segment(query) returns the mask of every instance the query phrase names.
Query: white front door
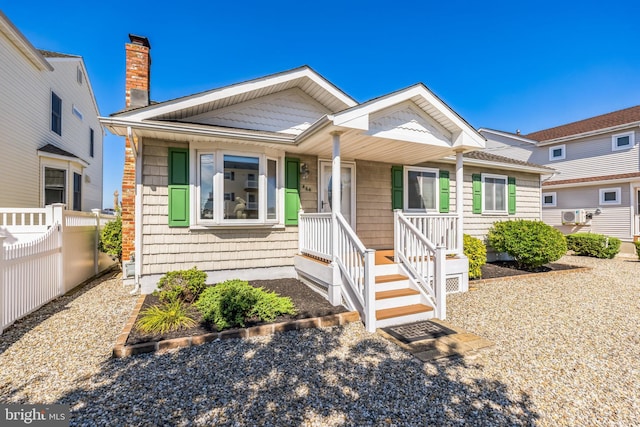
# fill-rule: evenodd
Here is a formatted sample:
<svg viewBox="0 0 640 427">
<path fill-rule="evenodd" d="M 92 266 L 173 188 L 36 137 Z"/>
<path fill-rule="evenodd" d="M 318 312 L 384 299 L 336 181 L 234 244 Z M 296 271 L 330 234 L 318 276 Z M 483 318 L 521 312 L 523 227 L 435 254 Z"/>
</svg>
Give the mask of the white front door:
<svg viewBox="0 0 640 427">
<path fill-rule="evenodd" d="M 355 228 L 355 164 L 341 162 L 341 187 L 342 191 L 341 204 L 341 213 L 354 230 Z M 332 174 L 332 165 L 330 161 L 320 161 L 320 181 L 319 204 L 318 208 L 319 212 L 331 212 L 330 182 Z"/>
</svg>

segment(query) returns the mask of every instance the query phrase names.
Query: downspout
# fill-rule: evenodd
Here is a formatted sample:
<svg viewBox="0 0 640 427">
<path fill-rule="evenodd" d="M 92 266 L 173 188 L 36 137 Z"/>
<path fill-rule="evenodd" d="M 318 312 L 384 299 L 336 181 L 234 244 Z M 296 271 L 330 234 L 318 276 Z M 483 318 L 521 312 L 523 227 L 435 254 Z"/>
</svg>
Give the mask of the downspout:
<svg viewBox="0 0 640 427">
<path fill-rule="evenodd" d="M 135 210 L 134 215 L 135 219 L 134 242 L 135 247 L 134 251 L 135 255 L 135 261 L 134 288 L 131 292 L 131 294 L 137 294 L 140 290 L 140 279 L 142 267 L 142 222 L 143 220 L 142 209 L 142 144 L 139 145 L 140 150 L 136 150 L 135 139 L 130 139 L 136 160 L 136 182 L 135 205 Z M 133 132 L 131 132 L 129 136 L 133 137 Z"/>
</svg>

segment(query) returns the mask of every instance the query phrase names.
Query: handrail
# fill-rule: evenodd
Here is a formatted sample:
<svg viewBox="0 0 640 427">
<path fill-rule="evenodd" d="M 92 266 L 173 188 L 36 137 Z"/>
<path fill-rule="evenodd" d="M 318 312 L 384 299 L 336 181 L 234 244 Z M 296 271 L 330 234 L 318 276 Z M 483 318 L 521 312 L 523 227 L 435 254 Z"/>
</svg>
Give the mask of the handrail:
<svg viewBox="0 0 640 427">
<path fill-rule="evenodd" d="M 375 250 L 366 248 L 340 212 L 335 213 L 338 239 L 335 246 L 334 259 L 348 285 L 345 290 L 345 297 L 358 305 L 357 309 L 362 314 L 366 329 L 370 332 L 375 332 L 375 291 L 374 287 L 375 279 L 374 269 L 375 265 Z M 352 301 L 354 296 L 357 301 Z"/>
<path fill-rule="evenodd" d="M 446 251 L 444 247 L 436 247 L 429 239 L 398 210 L 395 214 L 395 256 L 409 274 L 410 280 L 416 284 L 420 292 L 435 309 L 437 318 L 444 319 L 446 315 L 446 294 L 445 269 Z M 433 273 L 429 270 L 433 264 Z"/>
</svg>

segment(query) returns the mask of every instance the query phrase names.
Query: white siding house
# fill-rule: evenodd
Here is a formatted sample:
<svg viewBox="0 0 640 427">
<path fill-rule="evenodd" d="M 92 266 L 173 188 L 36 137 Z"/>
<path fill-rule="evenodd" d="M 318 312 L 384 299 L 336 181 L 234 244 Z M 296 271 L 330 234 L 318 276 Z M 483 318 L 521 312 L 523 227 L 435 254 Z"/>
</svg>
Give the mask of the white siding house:
<svg viewBox="0 0 640 427">
<path fill-rule="evenodd" d="M 560 126 L 523 135 L 488 129 L 479 129 L 487 139 L 487 152 L 545 165 L 554 169 L 558 172 L 543 183 L 541 203 L 544 221 L 558 228 L 565 233 L 592 232 L 617 237 L 628 243 L 640 236 L 640 137 L 640 106 L 636 106 Z M 585 216 L 582 221 L 572 222 L 568 220 L 577 209 L 577 217 Z"/>
<path fill-rule="evenodd" d="M 0 12 L 0 121 L 0 144 L 3 154 L 0 158 L 0 188 L 0 207 L 42 207 L 46 204 L 62 202 L 70 209 L 88 211 L 102 206 L 102 153 L 103 129 L 97 118 L 99 113 L 82 57 L 39 50 L 35 49 L 5 15 Z"/>
</svg>

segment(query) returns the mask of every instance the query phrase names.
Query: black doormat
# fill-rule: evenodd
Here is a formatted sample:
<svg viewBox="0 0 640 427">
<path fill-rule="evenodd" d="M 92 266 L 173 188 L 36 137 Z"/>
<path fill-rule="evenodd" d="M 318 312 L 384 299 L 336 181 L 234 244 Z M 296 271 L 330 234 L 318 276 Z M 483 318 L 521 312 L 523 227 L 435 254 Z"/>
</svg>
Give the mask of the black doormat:
<svg viewBox="0 0 640 427">
<path fill-rule="evenodd" d="M 418 341 L 437 338 L 448 335 L 455 334 L 455 331 L 433 322 L 427 321 L 422 321 L 413 323 L 382 328 L 382 330 L 404 343 L 409 344 Z"/>
</svg>

